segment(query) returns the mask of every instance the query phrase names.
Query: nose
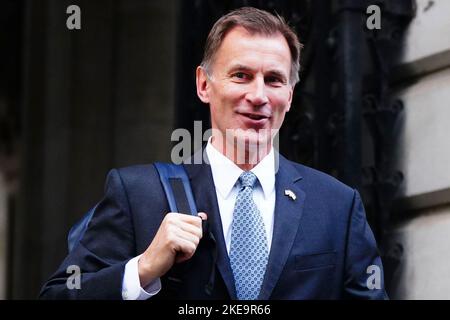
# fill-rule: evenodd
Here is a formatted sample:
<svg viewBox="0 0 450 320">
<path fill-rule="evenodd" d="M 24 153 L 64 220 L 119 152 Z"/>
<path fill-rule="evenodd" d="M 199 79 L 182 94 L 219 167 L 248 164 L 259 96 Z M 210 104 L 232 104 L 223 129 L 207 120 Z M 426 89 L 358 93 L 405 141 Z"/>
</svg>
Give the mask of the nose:
<svg viewBox="0 0 450 320">
<path fill-rule="evenodd" d="M 266 94 L 265 82 L 263 77 L 255 77 L 252 84 L 251 85 L 249 90 L 246 95 L 246 99 L 253 105 L 258 106 L 264 105 L 264 104 L 268 103 L 268 98 Z"/>
</svg>

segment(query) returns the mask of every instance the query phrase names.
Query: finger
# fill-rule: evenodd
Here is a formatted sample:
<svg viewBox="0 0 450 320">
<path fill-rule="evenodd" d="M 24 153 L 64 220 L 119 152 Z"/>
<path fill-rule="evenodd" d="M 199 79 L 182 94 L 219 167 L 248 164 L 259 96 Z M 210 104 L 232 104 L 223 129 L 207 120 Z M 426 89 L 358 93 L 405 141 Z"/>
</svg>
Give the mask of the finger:
<svg viewBox="0 0 450 320">
<path fill-rule="evenodd" d="M 196 216 L 189 215 L 180 213 L 176 213 L 172 212 L 167 214 L 166 215 L 164 219 L 167 223 L 178 225 L 180 221 L 181 222 L 188 223 L 195 226 L 195 225 L 200 226 L 201 224 L 201 219 L 200 219 Z"/>
<path fill-rule="evenodd" d="M 172 226 L 179 228 L 197 235 L 201 238 L 202 236 L 202 225 L 200 217 L 195 217 L 191 216 L 189 220 L 183 217 L 182 218 L 183 214 L 174 213 L 170 216 L 164 219 L 166 219 L 166 225 L 167 227 Z M 191 221 L 193 218 L 195 221 Z"/>
<path fill-rule="evenodd" d="M 178 214 L 178 217 L 179 221 L 182 221 L 190 224 L 196 226 L 200 227 L 202 219 L 199 219 L 199 216 L 196 216 L 184 214 Z"/>
<path fill-rule="evenodd" d="M 202 220 L 207 220 L 207 214 L 203 212 L 199 212 L 198 214 L 199 218 L 200 216 Z"/>
<path fill-rule="evenodd" d="M 203 230 L 202 230 L 201 226 L 196 226 L 186 223 L 180 222 L 178 226 L 180 229 L 191 234 L 196 236 L 200 238 L 202 238 L 202 234 Z"/>
<path fill-rule="evenodd" d="M 193 243 L 190 241 L 183 239 L 179 238 L 178 244 L 175 248 L 178 254 L 186 255 L 188 257 L 186 258 L 191 258 L 194 254 L 196 250 L 197 246 Z"/>
<path fill-rule="evenodd" d="M 188 241 L 192 243 L 197 247 L 200 241 L 201 237 L 198 236 L 194 234 L 184 231 L 180 229 L 176 235 L 178 238 L 183 240 Z"/>
</svg>

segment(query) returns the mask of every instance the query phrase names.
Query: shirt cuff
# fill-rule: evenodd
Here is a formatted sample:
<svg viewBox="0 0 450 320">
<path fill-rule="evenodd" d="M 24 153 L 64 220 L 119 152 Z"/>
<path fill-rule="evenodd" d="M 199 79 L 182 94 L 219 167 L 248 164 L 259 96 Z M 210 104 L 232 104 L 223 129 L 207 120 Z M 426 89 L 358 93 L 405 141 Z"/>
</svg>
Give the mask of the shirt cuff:
<svg viewBox="0 0 450 320">
<path fill-rule="evenodd" d="M 141 256 L 140 255 L 128 261 L 125 267 L 124 275 L 122 285 L 122 296 L 123 300 L 145 300 L 150 298 L 158 293 L 161 289 L 161 282 L 159 277 L 154 280 L 144 288 L 141 287 L 139 278 L 138 267 L 138 261 Z"/>
</svg>

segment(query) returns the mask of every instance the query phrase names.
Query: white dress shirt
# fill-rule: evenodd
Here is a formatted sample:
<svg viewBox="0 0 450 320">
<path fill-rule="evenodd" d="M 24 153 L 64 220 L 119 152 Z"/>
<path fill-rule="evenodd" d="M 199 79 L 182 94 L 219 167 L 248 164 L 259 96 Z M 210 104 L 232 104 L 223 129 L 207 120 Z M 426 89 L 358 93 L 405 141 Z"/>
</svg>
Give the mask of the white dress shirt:
<svg viewBox="0 0 450 320">
<path fill-rule="evenodd" d="M 231 244 L 231 229 L 234 207 L 239 189 L 238 178 L 244 171 L 228 158 L 220 152 L 208 141 L 206 151 L 211 167 L 218 203 L 227 252 L 229 253 Z M 268 244 L 268 248 L 270 252 L 272 239 L 275 201 L 275 165 L 273 148 L 272 147 L 270 153 L 266 156 L 251 170 L 256 176 L 258 180 L 253 189 L 253 199 L 261 214 L 264 222 Z"/>
<path fill-rule="evenodd" d="M 129 260 L 125 267 L 124 276 L 122 284 L 122 298 L 125 300 L 145 300 L 157 294 L 161 289 L 161 283 L 160 278 L 157 278 L 144 288 L 141 287 L 140 282 L 138 271 L 138 261 L 141 256 L 140 255 L 130 260 Z"/>
<path fill-rule="evenodd" d="M 215 148 L 211 143 L 211 137 L 206 145 L 206 152 L 210 164 L 216 192 L 224 236 L 227 252 L 229 253 L 231 245 L 231 229 L 234 207 L 239 188 L 238 178 L 243 171 L 233 162 Z M 273 147 L 269 153 L 250 171 L 255 174 L 258 179 L 253 190 L 253 198 L 263 218 L 268 244 L 268 248 L 270 252 L 273 232 L 275 200 L 275 161 Z M 150 298 L 159 292 L 161 288 L 161 282 L 159 278 L 153 281 L 143 289 L 140 285 L 137 262 L 140 256 L 131 259 L 126 265 L 125 269 L 122 287 L 122 296 L 124 300 L 142 300 Z"/>
</svg>

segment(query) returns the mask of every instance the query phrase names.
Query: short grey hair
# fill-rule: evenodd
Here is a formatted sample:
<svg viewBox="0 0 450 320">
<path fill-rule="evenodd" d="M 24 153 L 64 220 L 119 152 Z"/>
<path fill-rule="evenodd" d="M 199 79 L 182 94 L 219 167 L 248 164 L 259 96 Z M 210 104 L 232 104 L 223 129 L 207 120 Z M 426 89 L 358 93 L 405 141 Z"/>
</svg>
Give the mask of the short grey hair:
<svg viewBox="0 0 450 320">
<path fill-rule="evenodd" d="M 303 46 L 300 42 L 296 33 L 286 22 L 284 18 L 279 15 L 274 15 L 266 11 L 251 7 L 243 7 L 232 11 L 218 20 L 212 28 L 207 38 L 201 67 L 210 75 L 211 65 L 214 59 L 215 55 L 219 49 L 227 33 L 235 27 L 240 26 L 244 28 L 252 34 L 259 34 L 268 36 L 272 36 L 281 33 L 286 40 L 290 50 L 291 56 L 290 84 L 294 86 L 299 82 L 300 60 L 300 54 Z"/>
</svg>

